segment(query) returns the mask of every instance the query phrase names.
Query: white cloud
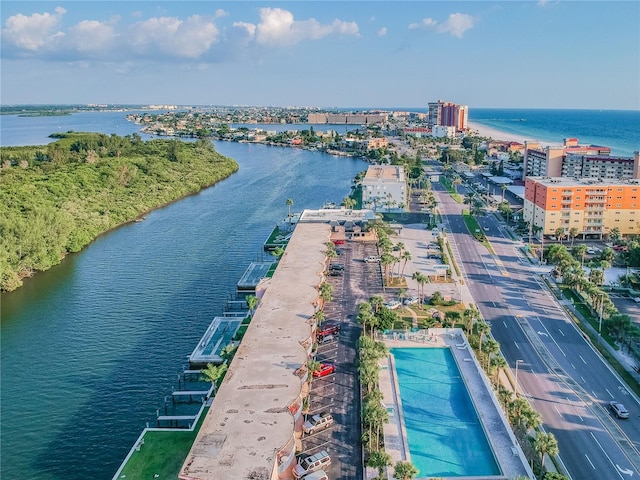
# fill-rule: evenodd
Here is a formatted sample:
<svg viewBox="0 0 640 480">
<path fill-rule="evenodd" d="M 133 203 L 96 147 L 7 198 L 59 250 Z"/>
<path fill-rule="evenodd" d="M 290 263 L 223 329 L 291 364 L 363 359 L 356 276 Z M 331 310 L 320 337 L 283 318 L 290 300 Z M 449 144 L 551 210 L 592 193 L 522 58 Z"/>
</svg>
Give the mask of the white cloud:
<svg viewBox="0 0 640 480">
<path fill-rule="evenodd" d="M 377 35 L 380 37 L 386 36 L 387 32 L 387 28 L 385 26 L 378 31 Z"/>
<path fill-rule="evenodd" d="M 79 52 L 93 52 L 110 49 L 117 36 L 112 25 L 96 21 L 85 20 L 74 26 L 68 29 L 68 33 L 65 38 L 65 43 L 66 47 Z"/>
<path fill-rule="evenodd" d="M 439 23 L 431 18 L 424 18 L 421 22 L 417 23 L 412 23 L 407 27 L 410 29 L 431 28 Z"/>
<path fill-rule="evenodd" d="M 453 36 L 460 38 L 462 38 L 465 31 L 471 29 L 474 25 L 474 20 L 470 15 L 458 13 L 454 13 L 449 15 L 448 19 L 443 23 L 437 27 L 438 33 L 449 33 Z"/>
<path fill-rule="evenodd" d="M 196 58 L 207 52 L 213 43 L 217 43 L 219 31 L 215 24 L 198 15 L 194 15 L 183 21 L 174 17 L 156 17 L 135 24 L 130 28 L 129 35 L 131 47 L 139 54 L 149 54 L 162 53 L 185 58 Z"/>
<path fill-rule="evenodd" d="M 229 13 L 222 9 L 218 9 L 215 11 L 214 18 L 219 18 L 224 17 L 229 15 Z"/>
<path fill-rule="evenodd" d="M 449 16 L 445 22 L 440 23 L 431 18 L 424 18 L 421 22 L 409 24 L 408 29 L 434 29 L 438 33 L 447 33 L 458 38 L 462 38 L 465 32 L 474 26 L 474 20 L 472 16 L 460 13 L 454 13 L 449 15 Z"/>
<path fill-rule="evenodd" d="M 359 30 L 356 22 L 347 22 L 336 19 L 330 24 L 322 24 L 314 19 L 302 21 L 295 21 L 292 13 L 286 10 L 278 8 L 261 8 L 260 13 L 260 22 L 256 27 L 255 34 L 256 42 L 263 45 L 287 46 L 296 44 L 304 40 L 317 40 L 333 34 L 359 36 Z"/>
<path fill-rule="evenodd" d="M 58 6 L 54 11 L 56 13 L 35 13 L 29 16 L 19 14 L 6 18 L 5 26 L 2 30 L 2 40 L 12 46 L 31 51 L 35 51 L 45 46 L 56 34 L 54 30 L 60 22 L 66 10 Z"/>
</svg>

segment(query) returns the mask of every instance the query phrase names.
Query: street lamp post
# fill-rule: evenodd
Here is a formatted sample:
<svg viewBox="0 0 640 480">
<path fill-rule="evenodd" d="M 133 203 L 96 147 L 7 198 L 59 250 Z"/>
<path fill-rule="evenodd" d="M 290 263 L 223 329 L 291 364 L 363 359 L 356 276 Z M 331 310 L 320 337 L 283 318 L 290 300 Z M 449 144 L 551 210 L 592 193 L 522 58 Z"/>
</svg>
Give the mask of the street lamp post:
<svg viewBox="0 0 640 480">
<path fill-rule="evenodd" d="M 519 359 L 517 359 L 515 365 L 515 392 L 516 398 L 518 395 L 518 367 L 519 363 L 523 363 L 523 360 Z"/>
</svg>

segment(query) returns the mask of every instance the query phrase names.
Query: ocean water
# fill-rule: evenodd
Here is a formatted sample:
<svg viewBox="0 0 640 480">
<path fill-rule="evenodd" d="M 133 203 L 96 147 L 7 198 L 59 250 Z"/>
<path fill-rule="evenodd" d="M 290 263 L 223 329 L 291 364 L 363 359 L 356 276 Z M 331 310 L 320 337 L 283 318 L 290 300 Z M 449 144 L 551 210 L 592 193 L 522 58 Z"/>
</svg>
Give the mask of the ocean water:
<svg viewBox="0 0 640 480">
<path fill-rule="evenodd" d="M 543 109 L 486 109 L 469 107 L 469 121 L 508 133 L 517 134 L 527 139 L 537 140 L 550 144 L 561 144 L 564 138 L 578 138 L 580 143 L 607 146 L 612 149 L 611 155 L 631 156 L 640 149 L 640 111 L 624 110 L 565 110 Z"/>
</svg>

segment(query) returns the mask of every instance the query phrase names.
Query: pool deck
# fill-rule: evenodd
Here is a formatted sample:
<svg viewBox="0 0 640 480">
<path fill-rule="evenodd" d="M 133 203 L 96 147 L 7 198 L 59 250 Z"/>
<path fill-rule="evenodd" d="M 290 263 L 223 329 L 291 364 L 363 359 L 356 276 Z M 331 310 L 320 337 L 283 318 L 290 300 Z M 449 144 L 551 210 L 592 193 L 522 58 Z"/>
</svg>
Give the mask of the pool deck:
<svg viewBox="0 0 640 480">
<path fill-rule="evenodd" d="M 497 461 L 503 473 L 497 476 L 445 477 L 458 479 L 510 479 L 519 475 L 531 479 L 535 478 L 521 449 L 518 444 L 486 377 L 476 359 L 461 329 L 441 329 L 416 332 L 403 332 L 391 333 L 381 338 L 389 348 L 404 348 L 411 347 L 418 348 L 449 347 L 453 353 Z M 393 358 L 391 355 L 380 363 L 379 380 L 384 403 L 391 412 L 389 416 L 389 422 L 384 425 L 385 450 L 391 455 L 394 463 L 398 461 L 410 461 L 410 455 Z M 367 478 L 374 478 L 376 472 L 372 469 L 367 469 Z"/>
</svg>

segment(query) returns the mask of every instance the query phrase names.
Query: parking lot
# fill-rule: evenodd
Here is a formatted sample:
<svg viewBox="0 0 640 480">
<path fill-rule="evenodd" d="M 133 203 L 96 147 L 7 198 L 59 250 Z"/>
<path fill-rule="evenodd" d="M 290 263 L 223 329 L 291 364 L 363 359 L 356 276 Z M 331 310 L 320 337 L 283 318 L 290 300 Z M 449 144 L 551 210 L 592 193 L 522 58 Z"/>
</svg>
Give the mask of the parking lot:
<svg viewBox="0 0 640 480">
<path fill-rule="evenodd" d="M 327 280 L 333 287 L 333 299 L 324 306 L 325 320 L 323 324 L 337 322 L 340 326 L 340 332 L 325 343 L 318 343 L 315 360 L 321 363 L 335 363 L 335 372 L 326 376 L 312 379 L 309 398 L 309 410 L 306 419 L 313 415 L 329 411 L 335 421 L 330 427 L 311 434 L 303 434 L 301 456 L 311 455 L 325 449 L 331 457 L 331 465 L 325 469 L 330 479 L 349 480 L 362 477 L 361 427 L 360 422 L 360 402 L 356 355 L 356 343 L 361 331 L 361 326 L 356 322 L 357 304 L 368 299 L 373 295 L 383 293 L 382 282 L 382 275 L 379 263 L 365 263 L 364 258 L 370 255 L 378 255 L 377 247 L 374 243 L 348 242 L 336 247 L 342 250 L 342 254 L 330 260 L 329 264 L 345 266 L 339 275 L 328 275 L 332 268 L 327 268 Z"/>
</svg>

